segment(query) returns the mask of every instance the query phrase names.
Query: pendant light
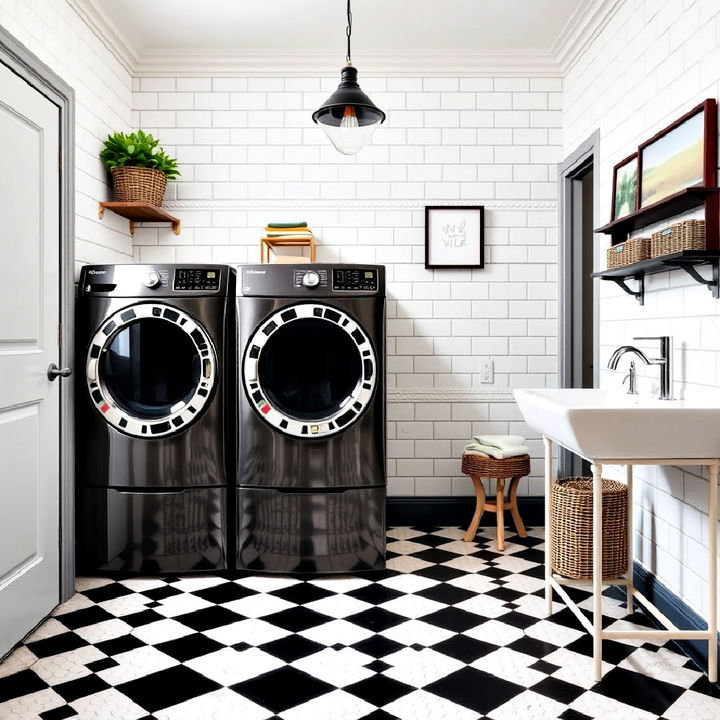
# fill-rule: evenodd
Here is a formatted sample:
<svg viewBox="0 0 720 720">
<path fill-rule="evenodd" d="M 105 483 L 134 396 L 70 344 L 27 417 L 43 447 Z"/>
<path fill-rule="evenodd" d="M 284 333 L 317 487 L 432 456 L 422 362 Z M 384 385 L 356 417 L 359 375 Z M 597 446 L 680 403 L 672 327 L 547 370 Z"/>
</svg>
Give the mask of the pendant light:
<svg viewBox="0 0 720 720">
<path fill-rule="evenodd" d="M 385 120 L 386 114 L 379 109 L 361 89 L 357 81 L 357 69 L 352 66 L 350 42 L 352 29 L 352 15 L 349 0 L 347 6 L 347 64 L 341 71 L 341 82 L 337 89 L 311 117 L 319 125 L 340 153 L 348 155 L 355 154 L 369 142 L 375 130 Z"/>
</svg>

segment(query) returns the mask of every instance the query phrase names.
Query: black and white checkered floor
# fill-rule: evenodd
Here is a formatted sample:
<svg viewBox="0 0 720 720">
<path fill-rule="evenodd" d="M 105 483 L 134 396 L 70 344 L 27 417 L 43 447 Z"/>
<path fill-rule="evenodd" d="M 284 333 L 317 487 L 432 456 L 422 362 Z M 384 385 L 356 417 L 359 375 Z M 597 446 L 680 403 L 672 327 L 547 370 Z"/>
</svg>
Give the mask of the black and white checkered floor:
<svg viewBox="0 0 720 720">
<path fill-rule="evenodd" d="M 459 528 L 397 528 L 388 531 L 388 570 L 369 577 L 352 576 L 302 580 L 287 577 L 245 576 L 231 580 L 215 576 L 124 579 L 80 578 L 77 592 L 0 665 L 0 718 L 67 718 L 189 720 L 261 720 L 272 717 L 287 720 L 434 720 L 596 718 L 647 720 L 717 720 L 720 716 L 720 693 L 687 658 L 665 645 L 632 641 L 604 643 L 605 677 L 599 685 L 592 682 L 591 643 L 570 612 L 559 604 L 551 620 L 543 619 L 542 530 L 531 530 L 526 540 L 511 535 L 505 553 L 497 553 L 486 529 L 475 543 L 462 543 Z M 619 602 L 607 598 L 605 626 L 618 627 L 628 621 Z M 645 617 L 636 613 L 633 623 L 646 625 Z"/>
</svg>

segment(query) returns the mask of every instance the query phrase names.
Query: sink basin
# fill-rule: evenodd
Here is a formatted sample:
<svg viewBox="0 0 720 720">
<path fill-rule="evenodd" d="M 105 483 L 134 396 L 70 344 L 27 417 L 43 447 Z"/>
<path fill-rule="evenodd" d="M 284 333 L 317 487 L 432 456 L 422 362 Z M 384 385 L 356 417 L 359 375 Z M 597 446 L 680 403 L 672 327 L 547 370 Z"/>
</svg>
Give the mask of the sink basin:
<svg viewBox="0 0 720 720">
<path fill-rule="evenodd" d="M 661 400 L 654 398 L 595 389 L 516 389 L 514 394 L 520 410 L 529 426 L 572 451 L 588 459 L 619 459 L 720 458 L 720 403 L 716 398 L 700 401 Z"/>
</svg>

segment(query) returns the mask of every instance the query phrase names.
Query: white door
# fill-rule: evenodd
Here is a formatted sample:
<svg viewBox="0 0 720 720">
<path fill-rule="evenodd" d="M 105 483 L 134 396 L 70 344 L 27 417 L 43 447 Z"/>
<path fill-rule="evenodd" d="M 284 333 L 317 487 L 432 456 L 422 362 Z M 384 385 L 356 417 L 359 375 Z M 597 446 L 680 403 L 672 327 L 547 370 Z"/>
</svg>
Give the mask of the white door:
<svg viewBox="0 0 720 720">
<path fill-rule="evenodd" d="M 0 503 L 0 658 L 56 606 L 59 596 L 59 381 L 48 380 L 48 365 L 58 362 L 60 218 L 59 214 L 59 108 L 0 63 Z"/>
</svg>

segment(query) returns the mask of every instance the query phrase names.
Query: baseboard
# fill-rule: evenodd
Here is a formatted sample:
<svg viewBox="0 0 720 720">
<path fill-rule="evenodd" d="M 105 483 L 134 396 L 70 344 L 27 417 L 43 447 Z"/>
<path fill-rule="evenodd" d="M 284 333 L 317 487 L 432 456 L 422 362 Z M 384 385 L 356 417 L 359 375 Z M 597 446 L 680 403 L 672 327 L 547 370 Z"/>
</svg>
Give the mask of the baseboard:
<svg viewBox="0 0 720 720">
<path fill-rule="evenodd" d="M 476 504 L 475 497 L 421 496 L 392 496 L 387 498 L 387 521 L 389 526 L 398 525 L 426 526 L 431 525 L 443 525 L 467 527 L 473 516 Z M 518 508 L 524 523 L 529 526 L 544 525 L 544 496 L 518 496 Z M 495 512 L 485 512 L 481 520 L 481 526 L 494 526 L 496 521 Z M 506 516 L 506 523 L 511 521 Z"/>
</svg>

